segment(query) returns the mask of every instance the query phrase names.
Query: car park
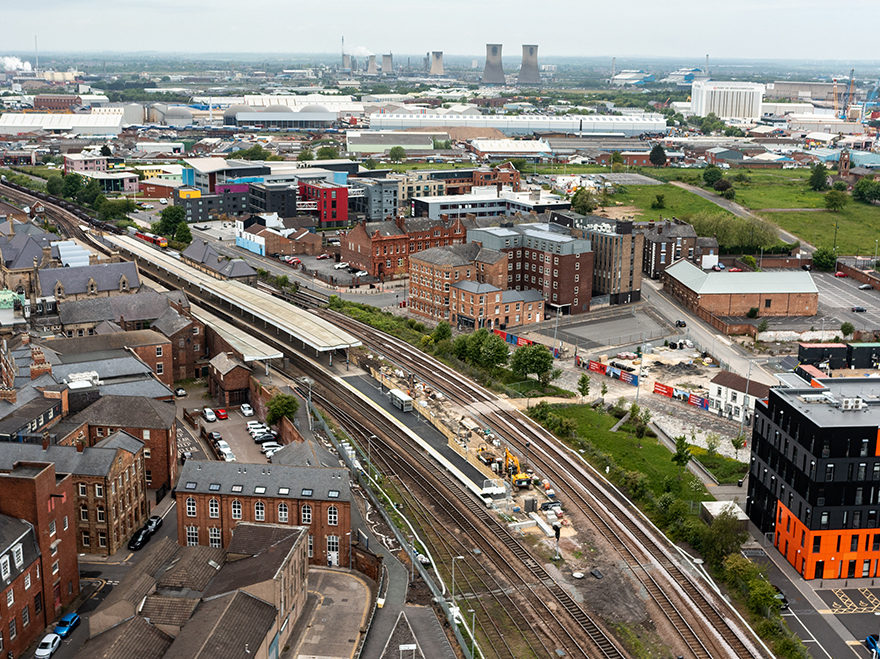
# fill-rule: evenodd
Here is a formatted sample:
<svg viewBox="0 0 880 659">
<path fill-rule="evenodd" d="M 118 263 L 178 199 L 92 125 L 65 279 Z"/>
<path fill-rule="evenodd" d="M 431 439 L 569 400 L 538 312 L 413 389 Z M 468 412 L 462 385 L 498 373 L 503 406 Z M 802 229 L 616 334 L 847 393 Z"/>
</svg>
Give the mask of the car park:
<svg viewBox="0 0 880 659">
<path fill-rule="evenodd" d="M 216 410 L 215 409 L 215 414 L 218 420 L 226 420 L 228 419 L 228 415 L 225 409 L 221 408 L 220 408 Z"/>
<path fill-rule="evenodd" d="M 834 276 L 840 278 L 845 278 L 849 276 L 844 272 L 840 271 L 836 271 L 834 274 Z"/>
<path fill-rule="evenodd" d="M 253 420 L 254 421 L 249 421 L 245 424 L 248 428 L 255 427 L 261 427 L 265 425 L 264 423 L 259 421 Z"/>
<path fill-rule="evenodd" d="M 202 416 L 205 421 L 210 422 L 216 422 L 217 418 L 214 412 L 211 408 L 204 408 L 202 412 Z"/>
<path fill-rule="evenodd" d="M 861 290 L 872 290 L 873 288 L 872 284 L 865 283 L 860 285 L 857 287 Z"/>
<path fill-rule="evenodd" d="M 225 449 L 230 449 L 229 445 L 226 441 L 222 439 L 217 439 L 213 440 L 214 447 L 219 451 Z"/>
<path fill-rule="evenodd" d="M 62 638 L 65 638 L 70 635 L 75 628 L 80 624 L 81 620 L 80 616 L 74 612 L 66 614 L 59 619 L 54 628 L 53 632 Z"/>
<path fill-rule="evenodd" d="M 245 417 L 249 417 L 254 415 L 253 409 L 248 403 L 243 403 L 240 407 L 240 413 Z"/>
<path fill-rule="evenodd" d="M 39 644 L 35 652 L 34 657 L 38 659 L 46 659 L 52 656 L 59 647 L 61 643 L 61 637 L 53 632 L 45 635 Z M 10 655 L 13 655 L 10 650 Z"/>
<path fill-rule="evenodd" d="M 789 603 L 786 597 L 780 588 L 774 584 L 772 585 L 776 591 L 776 595 L 773 597 L 780 602 L 780 610 L 787 610 L 789 607 Z"/>
<path fill-rule="evenodd" d="M 247 429 L 252 438 L 262 434 L 268 433 L 270 429 L 265 426 L 254 426 Z"/>
<path fill-rule="evenodd" d="M 275 454 L 282 450 L 283 447 L 279 447 L 281 448 L 276 448 L 266 452 L 264 456 L 268 459 L 271 459 Z"/>
<path fill-rule="evenodd" d="M 214 431 L 205 432 L 205 437 L 211 441 L 216 442 L 223 439 L 221 433 Z"/>
<path fill-rule="evenodd" d="M 334 265 L 333 268 L 337 270 L 341 270 L 349 267 L 349 263 L 347 262 L 341 262 Z"/>
<path fill-rule="evenodd" d="M 163 518 L 157 515 L 149 516 L 144 528 L 150 531 L 151 534 L 155 534 L 161 527 L 163 523 Z"/>
<path fill-rule="evenodd" d="M 853 306 L 851 309 L 852 312 L 862 313 L 866 312 L 866 308 L 862 306 Z"/>
<path fill-rule="evenodd" d="M 145 528 L 141 528 L 133 535 L 128 544 L 128 549 L 134 551 L 140 550 L 147 543 L 151 536 L 150 532 Z"/>
</svg>

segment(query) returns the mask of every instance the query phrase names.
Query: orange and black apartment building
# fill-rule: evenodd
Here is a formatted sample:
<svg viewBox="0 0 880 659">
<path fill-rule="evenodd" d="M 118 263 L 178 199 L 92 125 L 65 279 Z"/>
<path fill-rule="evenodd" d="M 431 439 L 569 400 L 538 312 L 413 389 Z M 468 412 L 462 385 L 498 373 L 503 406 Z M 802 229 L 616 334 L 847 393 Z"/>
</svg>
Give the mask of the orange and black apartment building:
<svg viewBox="0 0 880 659">
<path fill-rule="evenodd" d="M 767 401 L 758 401 L 755 408 L 747 505 L 747 513 L 759 529 L 770 537 L 781 554 L 805 579 L 872 578 L 880 576 L 880 408 L 880 380 L 865 378 L 815 379 L 811 388 L 771 388 Z"/>
</svg>

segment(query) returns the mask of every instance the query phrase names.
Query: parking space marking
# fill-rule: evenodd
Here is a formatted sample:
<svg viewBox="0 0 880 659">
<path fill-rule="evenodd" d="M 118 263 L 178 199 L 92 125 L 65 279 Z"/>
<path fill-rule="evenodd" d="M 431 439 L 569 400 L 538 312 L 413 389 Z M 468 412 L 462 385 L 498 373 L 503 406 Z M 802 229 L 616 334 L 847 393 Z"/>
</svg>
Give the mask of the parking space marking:
<svg viewBox="0 0 880 659">
<path fill-rule="evenodd" d="M 880 600 L 868 588 L 861 588 L 857 590 L 865 600 L 860 600 L 857 605 L 850 596 L 841 589 L 832 589 L 832 592 L 838 601 L 831 602 L 831 612 L 836 615 L 876 613 L 880 612 Z"/>
</svg>

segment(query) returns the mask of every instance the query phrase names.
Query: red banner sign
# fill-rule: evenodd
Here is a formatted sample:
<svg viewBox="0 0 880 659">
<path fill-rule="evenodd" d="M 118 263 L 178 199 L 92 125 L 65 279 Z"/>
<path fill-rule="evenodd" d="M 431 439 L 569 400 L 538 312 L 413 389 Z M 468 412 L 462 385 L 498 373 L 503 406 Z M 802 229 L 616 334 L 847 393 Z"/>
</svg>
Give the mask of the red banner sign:
<svg viewBox="0 0 880 659">
<path fill-rule="evenodd" d="M 673 388 L 667 385 L 662 384 L 658 382 L 655 382 L 653 392 L 668 397 L 673 397 Z"/>
</svg>

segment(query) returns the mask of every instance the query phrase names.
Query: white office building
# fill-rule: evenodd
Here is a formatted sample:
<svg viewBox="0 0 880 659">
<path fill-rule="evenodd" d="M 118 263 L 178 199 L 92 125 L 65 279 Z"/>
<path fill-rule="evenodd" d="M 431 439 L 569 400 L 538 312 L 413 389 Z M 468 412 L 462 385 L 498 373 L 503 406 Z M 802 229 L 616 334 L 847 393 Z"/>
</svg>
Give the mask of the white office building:
<svg viewBox="0 0 880 659">
<path fill-rule="evenodd" d="M 692 87 L 691 114 L 698 116 L 706 116 L 711 113 L 723 119 L 757 119 L 761 118 L 764 88 L 763 84 L 731 81 L 717 81 L 703 80 L 693 82 Z"/>
</svg>

